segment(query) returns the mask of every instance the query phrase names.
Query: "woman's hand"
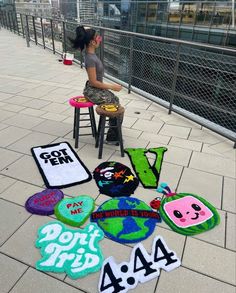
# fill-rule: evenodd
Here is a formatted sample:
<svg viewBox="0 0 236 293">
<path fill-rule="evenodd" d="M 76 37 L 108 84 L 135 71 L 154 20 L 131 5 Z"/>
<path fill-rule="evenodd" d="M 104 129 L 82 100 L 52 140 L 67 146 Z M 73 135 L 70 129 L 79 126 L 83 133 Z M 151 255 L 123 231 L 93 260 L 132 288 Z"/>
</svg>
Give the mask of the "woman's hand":
<svg viewBox="0 0 236 293">
<path fill-rule="evenodd" d="M 112 84 L 111 86 L 111 90 L 119 92 L 122 88 L 122 86 L 118 84 Z"/>
</svg>

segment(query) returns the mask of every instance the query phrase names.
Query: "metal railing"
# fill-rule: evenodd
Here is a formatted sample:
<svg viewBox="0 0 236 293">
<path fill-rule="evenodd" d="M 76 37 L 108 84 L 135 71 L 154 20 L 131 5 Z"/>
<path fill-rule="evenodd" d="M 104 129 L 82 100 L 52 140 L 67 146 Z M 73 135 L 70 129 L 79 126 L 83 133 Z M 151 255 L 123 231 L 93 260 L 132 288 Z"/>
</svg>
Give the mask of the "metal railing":
<svg viewBox="0 0 236 293">
<path fill-rule="evenodd" d="M 104 37 L 98 53 L 105 66 L 105 72 L 110 79 L 116 80 L 128 88 L 128 92 L 134 91 L 166 107 L 170 113 L 173 111 L 182 115 L 193 121 L 198 123 L 236 142 L 236 50 L 198 43 L 123 31 L 93 26 Z M 44 19 L 25 15 L 17 14 L 14 22 L 14 15 L 10 16 L 1 11 L 0 16 L 0 22 L 2 26 L 34 42 L 59 54 L 66 51 L 73 52 L 67 37 L 72 35 L 78 23 L 54 19 Z M 78 62 L 83 68 L 82 55 L 77 51 L 75 55 Z"/>
</svg>

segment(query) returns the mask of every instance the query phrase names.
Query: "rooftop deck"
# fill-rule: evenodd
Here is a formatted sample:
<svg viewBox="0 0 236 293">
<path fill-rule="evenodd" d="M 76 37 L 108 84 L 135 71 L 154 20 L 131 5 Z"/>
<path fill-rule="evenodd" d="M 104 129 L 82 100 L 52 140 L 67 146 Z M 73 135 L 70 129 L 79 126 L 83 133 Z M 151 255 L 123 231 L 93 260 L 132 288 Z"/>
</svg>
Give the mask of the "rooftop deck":
<svg viewBox="0 0 236 293">
<path fill-rule="evenodd" d="M 66 67 L 58 61 L 58 56 L 32 44 L 28 49 L 24 39 L 1 28 L 0 33 L 0 172 L 0 262 L 1 266 L 0 277 L 0 291 L 15 293 L 56 293 L 97 292 L 99 273 L 91 274 L 82 279 L 72 280 L 64 274 L 47 274 L 35 270 L 35 263 L 40 257 L 39 250 L 34 247 L 37 230 L 41 225 L 50 221 L 54 217 L 45 217 L 29 214 L 23 206 L 29 196 L 44 189 L 44 183 L 30 152 L 31 147 L 56 142 L 67 141 L 74 147 L 72 136 L 73 110 L 68 103 L 69 97 L 81 94 L 86 80 L 86 72 L 75 65 Z M 175 251 L 182 262 L 182 267 L 168 273 L 162 271 L 159 278 L 137 286 L 132 292 L 185 293 L 209 293 L 214 292 L 235 293 L 235 278 L 236 224 L 235 167 L 236 153 L 232 142 L 176 114 L 168 115 L 167 110 L 148 100 L 133 93 L 129 94 L 124 88 L 118 95 L 126 109 L 123 130 L 125 147 L 151 147 L 166 146 L 168 150 L 165 155 L 159 182 L 167 182 L 173 190 L 180 192 L 190 192 L 201 195 L 212 203 L 218 210 L 221 217 L 220 225 L 208 232 L 192 237 L 188 237 L 175 233 L 164 223 L 159 224 L 152 236 L 142 242 L 149 252 L 155 235 L 162 235 L 168 246 Z M 131 167 L 128 157 L 121 158 L 118 147 L 104 145 L 103 160 L 97 159 L 98 151 L 91 136 L 81 138 L 80 147 L 76 151 L 91 173 L 99 163 L 108 160 L 115 160 Z M 100 243 L 105 257 L 112 256 L 119 262 L 128 261 L 132 245 L 121 245 L 106 238 Z M 87 183 L 64 189 L 64 194 L 71 197 L 86 193 L 95 199 L 96 206 L 110 198 L 99 193 L 94 180 Z M 153 190 L 144 189 L 140 184 L 134 196 L 148 203 L 158 194 Z"/>
</svg>

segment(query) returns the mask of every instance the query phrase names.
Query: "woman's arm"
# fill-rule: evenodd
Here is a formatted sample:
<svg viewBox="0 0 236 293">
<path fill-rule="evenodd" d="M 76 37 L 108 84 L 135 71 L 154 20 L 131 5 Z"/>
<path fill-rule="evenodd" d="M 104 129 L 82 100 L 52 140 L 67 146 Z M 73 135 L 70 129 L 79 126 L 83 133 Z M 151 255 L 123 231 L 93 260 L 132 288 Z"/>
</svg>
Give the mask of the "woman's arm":
<svg viewBox="0 0 236 293">
<path fill-rule="evenodd" d="M 89 82 L 91 85 L 92 86 L 101 89 L 106 89 L 116 91 L 120 91 L 122 88 L 122 86 L 118 84 L 109 84 L 101 82 L 97 80 L 96 72 L 96 68 L 94 67 L 89 67 L 85 70 L 87 70 L 88 78 L 89 78 Z"/>
</svg>

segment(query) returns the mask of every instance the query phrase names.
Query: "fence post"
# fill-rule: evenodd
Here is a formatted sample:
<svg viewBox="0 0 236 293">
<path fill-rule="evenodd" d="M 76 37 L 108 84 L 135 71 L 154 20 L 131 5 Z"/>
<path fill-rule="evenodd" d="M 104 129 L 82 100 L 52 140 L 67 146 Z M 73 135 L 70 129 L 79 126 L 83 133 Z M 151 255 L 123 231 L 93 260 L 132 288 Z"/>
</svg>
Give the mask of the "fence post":
<svg viewBox="0 0 236 293">
<path fill-rule="evenodd" d="M 133 38 L 134 38 L 132 35 L 130 42 L 130 49 L 129 64 L 129 74 L 128 89 L 128 93 L 132 92 L 131 91 L 132 80 L 133 68 Z"/>
<path fill-rule="evenodd" d="M 20 14 L 21 25 L 23 38 L 25 37 L 25 34 L 23 22 L 22 14 Z"/>
<path fill-rule="evenodd" d="M 52 19 L 50 19 L 51 31 L 52 42 L 53 50 L 53 54 L 55 54 L 55 49 L 54 38 L 53 23 Z"/>
<path fill-rule="evenodd" d="M 43 26 L 42 17 L 40 18 L 41 28 L 42 38 L 43 44 L 44 50 L 45 48 L 45 43 L 44 34 L 44 30 Z"/>
<path fill-rule="evenodd" d="M 100 56 L 99 56 L 102 63 L 104 63 L 104 40 L 105 42 L 104 38 L 105 32 L 104 34 L 104 29 L 100 28 L 100 36 L 102 37 L 102 41 L 100 45 L 100 53 L 99 51 Z"/>
<path fill-rule="evenodd" d="M 63 20 L 63 52 L 66 52 L 67 51 L 66 38 L 66 30 L 65 23 Z"/>
<path fill-rule="evenodd" d="M 175 94 L 177 78 L 179 66 L 180 52 L 180 44 L 178 44 L 176 57 L 176 61 L 174 71 L 174 76 L 172 84 L 171 93 L 169 108 L 168 114 L 171 114 L 172 108 L 173 103 Z"/>
<path fill-rule="evenodd" d="M 37 46 L 37 36 L 35 24 L 35 18 L 33 15 L 32 18 L 34 33 L 35 43 Z"/>
<path fill-rule="evenodd" d="M 28 17 L 29 16 L 25 15 L 26 20 L 25 31 L 25 35 L 26 39 L 27 47 L 30 47 L 30 37 L 28 23 Z"/>
</svg>

